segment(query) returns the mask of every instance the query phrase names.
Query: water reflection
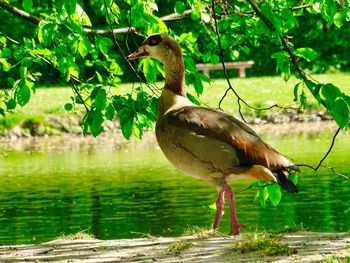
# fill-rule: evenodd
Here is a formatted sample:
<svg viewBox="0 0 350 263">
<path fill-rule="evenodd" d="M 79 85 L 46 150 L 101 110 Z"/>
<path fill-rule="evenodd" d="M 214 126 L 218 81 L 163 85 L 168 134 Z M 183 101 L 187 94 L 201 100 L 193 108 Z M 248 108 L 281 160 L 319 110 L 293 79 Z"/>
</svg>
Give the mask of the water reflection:
<svg viewBox="0 0 350 263">
<path fill-rule="evenodd" d="M 62 234 L 74 233 L 83 229 L 101 239 L 136 237 L 141 233 L 149 233 L 153 235 L 179 235 L 190 226 L 210 227 L 213 218 L 203 206 L 213 203 L 217 197 L 215 188 L 203 182 L 181 174 L 168 163 L 154 143 L 149 145 L 134 145 L 117 150 L 114 143 L 96 145 L 92 147 L 84 145 L 80 147 L 56 147 L 33 148 L 29 151 L 3 152 L 0 162 L 0 244 L 28 243 L 48 241 Z M 292 227 L 301 225 L 314 231 L 348 231 L 350 227 L 347 211 L 350 206 L 349 183 L 326 170 L 314 173 L 304 169 L 299 181 L 300 194 L 293 196 L 285 193 L 281 205 L 264 209 L 254 202 L 255 191 L 248 191 L 237 194 L 237 210 L 240 221 L 248 226 L 244 231 L 275 230 L 282 230 L 287 226 Z M 296 163 L 316 164 L 328 146 L 326 139 L 329 135 L 323 138 L 311 140 L 307 137 L 289 138 L 274 138 L 273 145 L 279 149 L 283 149 L 287 156 L 293 156 Z M 343 134 L 337 142 L 336 148 L 327 163 L 337 168 L 339 172 L 350 173 L 348 167 L 350 143 Z M 232 183 L 234 189 L 244 188 L 252 182 L 238 181 Z M 229 232 L 228 212 L 223 219 L 221 231 Z"/>
</svg>

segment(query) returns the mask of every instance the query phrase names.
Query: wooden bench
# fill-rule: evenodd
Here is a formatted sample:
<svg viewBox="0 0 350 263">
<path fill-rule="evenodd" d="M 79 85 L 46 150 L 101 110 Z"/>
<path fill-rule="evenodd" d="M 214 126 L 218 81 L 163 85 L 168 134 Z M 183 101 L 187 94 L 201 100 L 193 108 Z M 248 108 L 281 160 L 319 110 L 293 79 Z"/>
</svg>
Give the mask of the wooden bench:
<svg viewBox="0 0 350 263">
<path fill-rule="evenodd" d="M 245 72 L 247 68 L 251 68 L 254 64 L 254 61 L 244 61 L 240 62 L 225 62 L 225 65 L 226 69 L 234 69 L 232 68 L 238 69 L 239 73 L 239 77 L 246 77 L 246 72 Z M 217 63 L 219 64 L 197 64 L 196 66 L 197 70 L 204 72 L 202 73 L 209 77 L 209 74 L 210 70 L 222 70 L 223 68 L 221 63 Z"/>
</svg>

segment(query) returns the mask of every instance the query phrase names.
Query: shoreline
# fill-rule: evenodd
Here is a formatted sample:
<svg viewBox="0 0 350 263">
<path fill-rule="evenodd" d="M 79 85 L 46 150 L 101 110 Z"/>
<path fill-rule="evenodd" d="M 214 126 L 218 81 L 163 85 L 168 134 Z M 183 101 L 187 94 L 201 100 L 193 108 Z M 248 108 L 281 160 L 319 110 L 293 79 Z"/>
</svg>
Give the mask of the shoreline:
<svg viewBox="0 0 350 263">
<path fill-rule="evenodd" d="M 74 147 L 85 147 L 111 145 L 116 149 L 119 149 L 128 145 L 135 144 L 143 145 L 156 144 L 156 141 L 154 131 L 150 130 L 145 132 L 143 138 L 139 139 L 132 136 L 130 140 L 126 140 L 122 135 L 118 125 L 115 124 L 114 127 L 109 127 L 109 129 L 96 138 L 89 134 L 85 136 L 81 133 L 64 133 L 60 135 L 26 136 L 20 136 L 0 137 L 0 150 L 6 151 L 17 150 L 31 150 L 47 148 Z M 283 123 L 248 124 L 260 137 L 278 137 L 315 136 L 329 133 L 331 134 L 335 132 L 337 128 L 337 126 L 334 121 L 322 121 L 304 122 L 295 121 L 291 122 Z"/>
</svg>

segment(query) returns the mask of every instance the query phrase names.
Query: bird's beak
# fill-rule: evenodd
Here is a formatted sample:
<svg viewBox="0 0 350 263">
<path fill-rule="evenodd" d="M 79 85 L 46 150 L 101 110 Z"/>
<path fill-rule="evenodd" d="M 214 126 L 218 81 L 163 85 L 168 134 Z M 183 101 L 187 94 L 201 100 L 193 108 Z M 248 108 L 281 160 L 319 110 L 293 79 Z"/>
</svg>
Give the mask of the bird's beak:
<svg viewBox="0 0 350 263">
<path fill-rule="evenodd" d="M 148 57 L 149 55 L 149 53 L 145 50 L 144 46 L 141 46 L 138 50 L 131 54 L 127 56 L 128 61 L 129 60 L 132 60 L 144 57 Z"/>
</svg>

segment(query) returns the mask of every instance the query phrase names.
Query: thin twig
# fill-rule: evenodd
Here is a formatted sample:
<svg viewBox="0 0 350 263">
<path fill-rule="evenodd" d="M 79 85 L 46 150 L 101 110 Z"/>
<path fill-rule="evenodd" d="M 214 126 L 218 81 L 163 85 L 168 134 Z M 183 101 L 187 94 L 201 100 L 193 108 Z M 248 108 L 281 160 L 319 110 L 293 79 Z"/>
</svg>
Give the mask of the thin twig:
<svg viewBox="0 0 350 263">
<path fill-rule="evenodd" d="M 290 11 L 294 11 L 303 10 L 307 8 L 310 8 L 314 5 L 310 4 L 306 4 L 308 5 L 303 5 L 291 7 L 289 9 Z M 234 11 L 233 14 L 244 16 L 248 16 L 253 14 L 256 12 L 254 11 Z M 278 9 L 274 9 L 271 11 L 276 13 L 281 11 Z"/>
<path fill-rule="evenodd" d="M 242 107 L 241 103 L 242 103 L 247 106 L 247 107 L 257 111 L 265 111 L 269 110 L 273 108 L 279 108 L 282 110 L 299 110 L 300 108 L 301 107 L 294 108 L 296 107 L 283 107 L 276 104 L 263 108 L 257 108 L 253 106 L 248 103 L 243 99 L 240 96 L 232 86 L 230 80 L 228 76 L 227 71 L 224 60 L 224 54 L 223 49 L 221 43 L 221 39 L 216 17 L 215 5 L 214 0 L 212 2 L 212 9 L 215 28 L 215 33 L 217 37 L 219 52 L 220 50 L 220 59 L 223 69 L 225 78 L 227 82 L 229 87 L 221 98 L 219 102 L 218 106 L 221 110 L 221 105 L 223 101 L 227 95 L 229 91 L 233 92 L 237 99 L 238 109 L 240 115 L 243 121 L 246 122 L 242 112 Z"/>
<path fill-rule="evenodd" d="M 299 65 L 297 56 L 294 54 L 290 47 L 288 39 L 284 35 L 280 34 L 278 34 L 279 37 L 281 41 L 285 51 L 287 52 L 294 67 L 304 82 L 306 84 L 309 80 L 306 74 Z M 258 6 L 256 5 L 255 0 L 249 0 L 251 6 L 256 14 L 272 31 L 277 32 L 276 29 L 269 19 L 263 14 L 262 13 Z M 322 105 L 326 108 L 326 103 L 322 98 L 320 101 Z"/>
<path fill-rule="evenodd" d="M 224 95 L 219 102 L 219 107 L 221 110 L 221 106 L 222 102 L 227 95 L 229 90 L 231 90 L 236 96 L 239 109 L 239 113 L 243 121 L 244 120 L 245 121 L 244 117 L 241 110 L 241 105 L 240 103 L 242 100 L 238 94 L 232 86 L 227 73 L 226 66 L 224 60 L 224 55 L 221 43 L 221 40 L 216 17 L 215 5 L 214 0 L 212 0 L 212 9 L 215 28 L 215 32 L 217 36 L 218 45 L 220 53 L 220 57 L 223 68 L 224 74 L 226 79 L 229 86 Z"/>
<path fill-rule="evenodd" d="M 121 47 L 115 35 L 111 35 L 113 36 L 113 39 L 123 57 L 129 65 L 136 75 L 139 80 L 140 83 L 144 82 L 143 81 L 143 80 L 138 72 L 132 63 L 126 57 L 126 55 L 124 51 Z M 146 82 L 146 84 L 151 91 L 152 91 L 154 95 L 158 96 L 160 95 L 159 93 L 157 94 L 158 89 L 155 85 L 153 86 Z M 117 15 L 113 13 L 113 10 L 108 7 L 106 0 L 104 0 L 104 4 L 106 8 L 106 10 L 109 10 L 112 14 Z M 110 25 L 112 31 L 112 24 L 110 19 L 108 15 L 107 17 L 109 26 Z M 130 26 L 127 28 L 132 28 L 131 23 L 130 21 Z M 131 16 L 130 14 L 130 18 L 131 20 Z M 129 33 L 132 32 L 131 30 Z M 131 13 L 131 10 L 130 11 Z"/>
<path fill-rule="evenodd" d="M 73 80 L 71 79 L 70 81 L 72 85 L 73 90 L 79 98 L 84 106 L 87 112 L 89 112 L 89 109 L 81 95 L 78 90 L 78 89 L 75 84 Z"/>
<path fill-rule="evenodd" d="M 257 188 L 261 188 L 269 186 L 274 184 L 277 182 L 271 182 L 261 185 L 257 185 L 255 186 L 251 185 L 245 188 L 235 191 L 235 194 L 246 191 L 250 189 Z"/>
<path fill-rule="evenodd" d="M 288 54 L 291 60 L 294 67 L 304 82 L 305 83 L 307 83 L 308 79 L 308 78 L 306 74 L 302 69 L 299 64 L 297 58 L 289 46 L 288 40 L 287 39 L 284 35 L 280 34 L 278 34 L 279 37 L 285 50 Z M 332 140 L 331 144 L 329 148 L 325 154 L 316 167 L 312 167 L 312 166 L 305 164 L 301 164 L 297 166 L 302 166 L 307 167 L 316 171 L 321 167 L 324 161 L 328 156 L 332 150 L 334 146 L 336 138 L 339 133 L 341 129 L 342 128 L 338 128 L 333 137 Z M 249 0 L 251 6 L 256 14 L 272 31 L 277 32 L 274 26 L 271 22 L 267 17 L 263 15 L 258 6 L 256 5 L 255 0 Z M 327 167 L 327 168 L 332 170 L 334 174 L 340 175 L 344 178 L 348 178 L 348 177 L 339 173 L 335 172 L 335 171 L 332 167 Z M 324 100 L 321 100 L 321 104 L 326 107 L 326 104 Z"/>
<path fill-rule="evenodd" d="M 307 167 L 315 171 L 317 171 L 322 165 L 322 164 L 324 161 L 328 156 L 332 150 L 335 144 L 336 137 L 337 137 L 341 129 L 342 128 L 338 128 L 332 138 L 331 144 L 329 148 L 325 154 L 322 159 L 321 159 L 316 167 L 310 166 L 312 165 L 302 164 L 297 164 L 297 166 L 306 167 Z"/>
</svg>

